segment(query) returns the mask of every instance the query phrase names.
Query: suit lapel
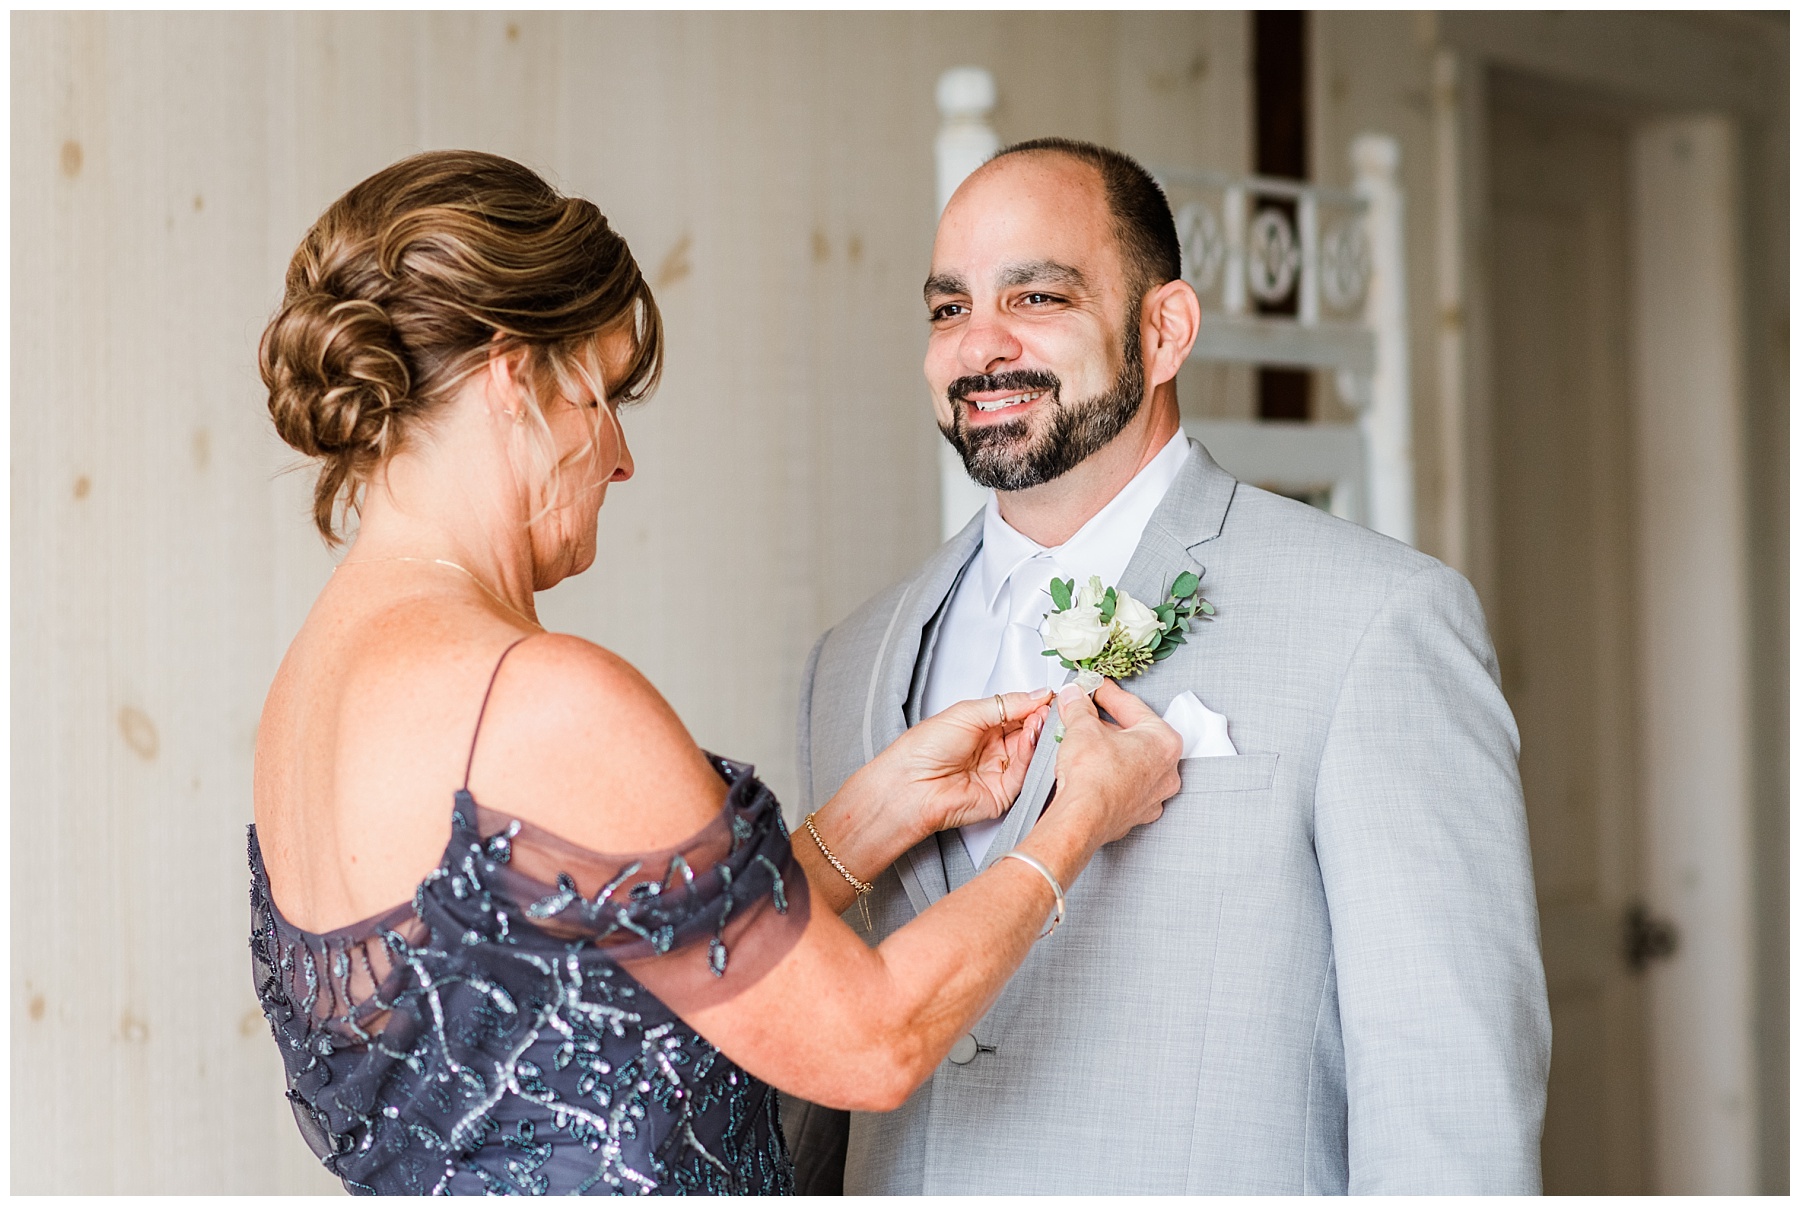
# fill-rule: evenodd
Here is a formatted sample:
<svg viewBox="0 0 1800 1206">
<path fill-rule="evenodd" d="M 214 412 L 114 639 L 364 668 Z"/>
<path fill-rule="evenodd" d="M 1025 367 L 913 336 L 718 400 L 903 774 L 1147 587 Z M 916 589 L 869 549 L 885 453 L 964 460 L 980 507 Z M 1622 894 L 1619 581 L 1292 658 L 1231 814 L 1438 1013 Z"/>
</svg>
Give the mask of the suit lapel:
<svg viewBox="0 0 1800 1206">
<path fill-rule="evenodd" d="M 954 587 L 980 547 L 983 516 L 980 512 L 927 562 L 898 600 L 871 669 L 863 723 L 864 762 L 870 761 L 904 732 L 908 724 L 907 709 L 927 636 L 935 637 L 934 622 Z M 950 890 L 935 834 L 903 854 L 893 866 L 916 913 L 921 913 Z"/>
<path fill-rule="evenodd" d="M 871 669 L 863 720 L 863 762 L 870 761 L 906 729 L 905 707 L 919 656 L 924 629 L 942 607 L 950 590 L 981 545 L 982 516 L 978 513 L 963 530 L 945 544 L 929 559 L 901 595 L 890 617 Z"/>
<path fill-rule="evenodd" d="M 1202 547 L 1220 534 L 1237 482 L 1213 461 L 1200 443 L 1190 440 L 1191 455 L 1151 517 L 1118 585 L 1140 601 L 1162 603 L 1170 583 L 1185 570 L 1204 580 L 1205 566 L 1196 558 Z M 1055 782 L 1056 741 L 1044 740 L 1036 750 L 1018 800 L 982 861 L 983 871 L 1023 839 L 1040 816 Z M 1044 729 L 1047 736 L 1055 731 L 1054 721 Z"/>
<path fill-rule="evenodd" d="M 1030 829 L 1042 812 L 1054 784 L 1057 742 L 1053 738 L 1060 728 L 1053 705 L 1015 804 L 1007 814 L 983 858 L 980 870 L 986 870 L 1015 846 Z"/>
</svg>

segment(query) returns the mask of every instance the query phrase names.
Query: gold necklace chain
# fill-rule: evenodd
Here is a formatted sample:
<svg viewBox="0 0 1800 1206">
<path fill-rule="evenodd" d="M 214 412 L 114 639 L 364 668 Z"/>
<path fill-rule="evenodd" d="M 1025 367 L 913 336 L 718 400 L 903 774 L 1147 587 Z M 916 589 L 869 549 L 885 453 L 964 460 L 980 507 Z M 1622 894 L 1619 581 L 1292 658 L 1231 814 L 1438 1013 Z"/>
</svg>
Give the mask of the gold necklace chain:
<svg viewBox="0 0 1800 1206">
<path fill-rule="evenodd" d="M 401 562 L 439 565 L 459 571 L 470 579 L 473 583 L 498 604 L 534 627 L 542 630 L 542 624 L 518 609 L 493 590 L 474 573 L 458 563 L 445 559 L 402 556 L 392 556 L 340 562 L 332 571 L 350 566 L 389 562 Z"/>
</svg>

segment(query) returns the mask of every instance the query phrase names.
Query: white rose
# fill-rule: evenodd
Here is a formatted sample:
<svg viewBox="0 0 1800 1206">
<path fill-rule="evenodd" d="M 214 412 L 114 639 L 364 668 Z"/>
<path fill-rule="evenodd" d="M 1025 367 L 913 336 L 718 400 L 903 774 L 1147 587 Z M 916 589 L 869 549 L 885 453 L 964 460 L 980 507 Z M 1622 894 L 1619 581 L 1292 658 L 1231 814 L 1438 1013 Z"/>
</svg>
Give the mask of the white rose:
<svg viewBox="0 0 1800 1206">
<path fill-rule="evenodd" d="M 1144 604 L 1132 598 L 1124 590 L 1118 590 L 1114 619 L 1114 626 L 1120 629 L 1128 643 L 1135 648 L 1147 645 L 1154 641 L 1162 632 L 1161 624 L 1155 613 Z"/>
<path fill-rule="evenodd" d="M 1105 589 L 1099 576 L 1090 576 L 1086 583 L 1081 586 L 1074 601 L 1077 606 L 1098 608 L 1103 600 Z"/>
<path fill-rule="evenodd" d="M 1045 617 L 1039 631 L 1047 646 L 1072 663 L 1098 655 L 1107 641 L 1108 630 L 1100 624 L 1100 610 L 1098 606 L 1080 605 L 1065 611 L 1051 613 Z"/>
</svg>

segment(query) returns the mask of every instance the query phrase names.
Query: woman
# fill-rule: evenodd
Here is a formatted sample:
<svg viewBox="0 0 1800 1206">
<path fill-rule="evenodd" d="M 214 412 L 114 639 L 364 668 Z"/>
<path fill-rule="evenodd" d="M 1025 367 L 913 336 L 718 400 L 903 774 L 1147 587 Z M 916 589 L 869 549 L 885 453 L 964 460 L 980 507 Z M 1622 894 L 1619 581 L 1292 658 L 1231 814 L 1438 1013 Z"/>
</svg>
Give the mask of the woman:
<svg viewBox="0 0 1800 1206">
<path fill-rule="evenodd" d="M 655 304 L 626 246 L 589 202 L 561 197 L 525 168 L 490 155 L 445 151 L 406 159 L 353 188 L 318 220 L 291 262 L 283 306 L 264 335 L 260 363 L 280 435 L 321 464 L 314 518 L 333 542 L 339 501 L 358 514 L 357 536 L 283 660 L 259 725 L 251 849 L 256 985 L 286 1061 L 294 1110 L 317 1154 L 352 1190 L 376 1192 L 779 1192 L 792 1188 L 772 1085 L 834 1107 L 881 1110 L 899 1105 L 991 1003 L 1097 847 L 1154 818 L 1178 785 L 1179 738 L 1136 699 L 1109 683 L 1097 698 L 1119 723 L 1105 725 L 1080 691 L 1066 693 L 1057 803 L 1009 856 L 872 950 L 840 919 L 864 883 L 929 832 L 998 815 L 1013 800 L 1048 710 L 1047 692 L 964 703 L 913 729 L 849 781 L 791 845 L 774 800 L 745 767 L 704 755 L 654 688 L 616 655 L 537 625 L 533 594 L 591 565 L 605 490 L 633 472 L 616 408 L 645 396 L 658 380 L 662 338 Z"/>
</svg>

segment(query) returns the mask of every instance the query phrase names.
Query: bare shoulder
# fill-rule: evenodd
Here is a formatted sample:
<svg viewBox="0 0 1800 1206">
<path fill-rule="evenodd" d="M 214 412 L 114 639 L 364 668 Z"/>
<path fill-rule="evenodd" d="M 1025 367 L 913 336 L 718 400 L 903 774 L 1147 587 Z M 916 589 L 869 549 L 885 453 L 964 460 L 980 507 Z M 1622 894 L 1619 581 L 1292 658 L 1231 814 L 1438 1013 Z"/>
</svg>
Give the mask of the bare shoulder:
<svg viewBox="0 0 1800 1206">
<path fill-rule="evenodd" d="M 726 787 L 666 700 L 634 666 L 610 651 L 573 635 L 547 634 L 522 641 L 508 656 L 493 684 L 472 765 L 469 788 L 483 806 L 528 820 L 586 848 L 603 851 L 638 851 L 668 847 L 690 836 L 715 818 L 722 804 Z"/>
</svg>

